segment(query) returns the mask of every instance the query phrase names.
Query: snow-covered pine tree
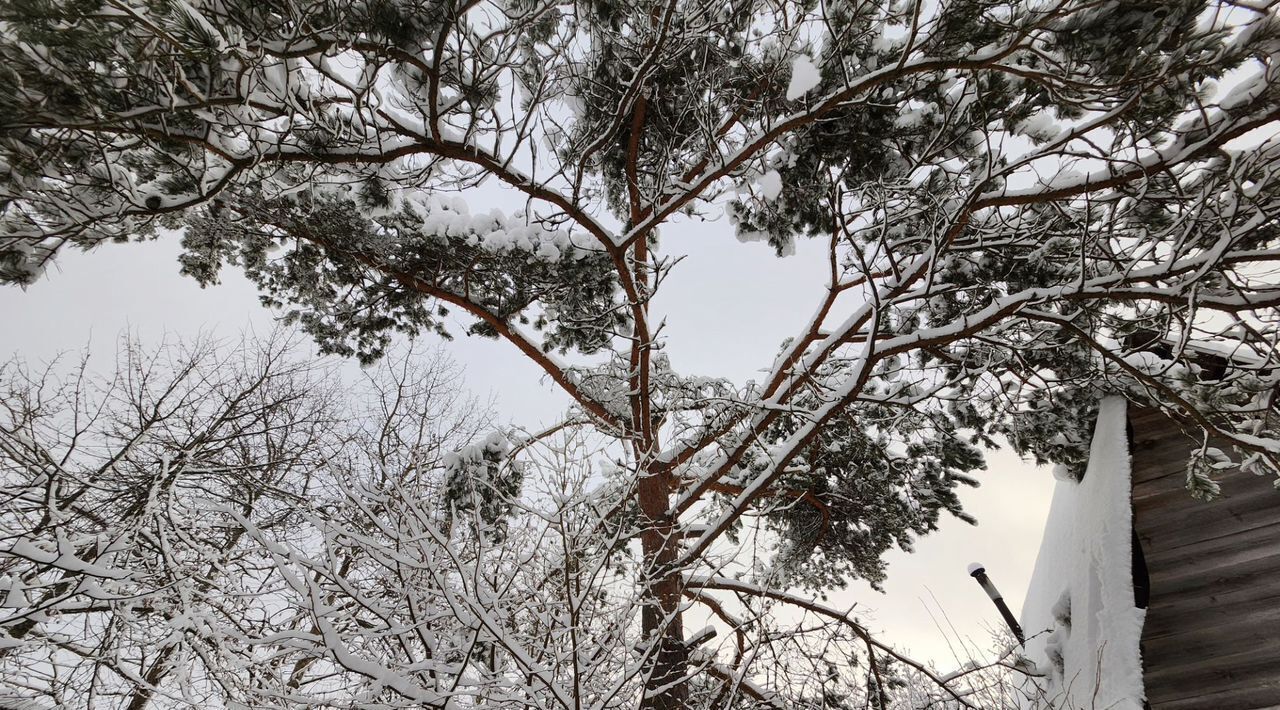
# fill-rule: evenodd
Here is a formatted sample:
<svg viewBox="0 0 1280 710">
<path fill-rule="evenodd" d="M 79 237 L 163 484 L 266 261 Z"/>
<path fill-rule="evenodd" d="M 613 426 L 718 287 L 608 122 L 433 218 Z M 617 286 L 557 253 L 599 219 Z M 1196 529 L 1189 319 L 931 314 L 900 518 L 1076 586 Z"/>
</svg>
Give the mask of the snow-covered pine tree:
<svg viewBox="0 0 1280 710">
<path fill-rule="evenodd" d="M 754 688 L 749 666 L 701 661 L 683 624 L 689 600 L 716 608 L 716 590 L 793 601 L 784 588 L 882 576 L 881 553 L 934 528 L 942 512 L 962 515 L 956 496 L 996 434 L 1038 460 L 1077 465 L 1095 394 L 1112 389 L 1155 404 L 1235 447 L 1224 457 L 1274 475 L 1280 448 L 1268 425 L 1278 371 L 1275 344 L 1280 77 L 1276 4 L 1262 0 L 830 2 L 335 0 L 4 0 L 0 30 L 0 231 L 0 275 L 28 284 L 62 248 L 157 236 L 159 227 L 183 227 L 184 271 L 209 284 L 226 265 L 239 267 L 329 351 L 376 359 L 396 332 L 446 331 L 446 312 L 471 317 L 469 333 L 508 340 L 575 401 L 565 425 L 591 428 L 624 448 L 622 472 L 607 479 L 609 528 L 641 542 L 641 629 L 621 646 L 637 653 L 644 708 L 680 709 L 709 687 Z M 652 297 L 682 253 L 682 244 L 657 242 L 664 223 L 723 214 L 743 240 L 765 240 L 782 254 L 803 238 L 828 245 L 830 282 L 810 321 L 798 323 L 762 381 L 745 386 L 679 372 L 665 357 Z M 753 515 L 777 534 L 777 554 L 752 585 L 721 579 L 722 551 Z M 473 210 L 468 194 L 516 196 L 526 206 L 511 212 Z M 1210 382 L 1198 348 L 1228 355 Z"/>
</svg>

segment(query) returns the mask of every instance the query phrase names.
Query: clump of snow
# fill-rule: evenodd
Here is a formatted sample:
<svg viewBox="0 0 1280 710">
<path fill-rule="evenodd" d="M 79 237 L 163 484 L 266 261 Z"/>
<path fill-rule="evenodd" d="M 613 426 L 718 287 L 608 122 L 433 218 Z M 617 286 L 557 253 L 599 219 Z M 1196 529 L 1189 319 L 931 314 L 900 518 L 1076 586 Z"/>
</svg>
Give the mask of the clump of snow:
<svg viewBox="0 0 1280 710">
<path fill-rule="evenodd" d="M 821 79 L 819 70 L 813 62 L 811 58 L 806 55 L 799 55 L 792 61 L 792 73 L 786 96 L 787 100 L 797 100 L 819 85 Z"/>
<path fill-rule="evenodd" d="M 909 32 L 907 27 L 900 25 L 885 25 L 882 29 L 881 33 L 873 40 L 872 47 L 873 51 L 882 53 L 886 53 L 898 50 L 904 44 Z"/>
<path fill-rule="evenodd" d="M 1060 170 L 1048 180 L 1047 187 L 1054 188 L 1059 188 L 1072 187 L 1082 183 L 1087 182 L 1087 176 L 1079 170 L 1067 168 Z"/>
<path fill-rule="evenodd" d="M 421 230 L 446 238 L 460 239 L 473 246 L 478 246 L 492 253 L 507 254 L 514 252 L 524 252 L 541 261 L 554 262 L 567 258 L 581 258 L 589 254 L 588 250 L 575 246 L 568 231 L 549 227 L 528 219 L 524 213 L 505 214 L 495 209 L 473 214 L 465 200 L 455 196 L 451 198 L 421 193 L 408 195 L 406 205 L 421 221 Z"/>
<path fill-rule="evenodd" d="M 907 108 L 895 120 L 895 126 L 902 128 L 914 128 L 920 125 L 924 121 L 927 111 L 923 109 L 913 109 Z"/>
<path fill-rule="evenodd" d="M 18 575 L 8 575 L 0 579 L 0 588 L 4 601 L 0 604 L 0 608 L 7 609 L 21 609 L 27 607 L 30 603 L 26 593 L 25 585 Z"/>
<path fill-rule="evenodd" d="M 506 455 L 510 448 L 510 441 L 500 432 L 495 431 L 488 434 L 482 443 L 467 445 L 455 452 L 446 453 L 442 458 L 442 462 L 445 468 L 451 471 L 457 471 L 469 465 L 479 465 L 484 463 L 487 459 L 499 459 Z"/>
<path fill-rule="evenodd" d="M 1125 362 L 1142 372 L 1148 374 L 1157 373 L 1167 368 L 1169 363 L 1156 354 L 1149 352 L 1133 352 L 1124 356 Z"/>
<path fill-rule="evenodd" d="M 1249 73 L 1223 95 L 1219 97 L 1219 106 L 1224 110 L 1233 110 L 1245 106 L 1258 98 L 1272 82 L 1259 64 L 1249 64 Z"/>
<path fill-rule="evenodd" d="M 761 196 L 766 200 L 771 201 L 777 198 L 781 193 L 783 186 L 782 180 L 780 174 L 775 170 L 769 170 L 758 178 L 757 181 L 761 191 Z"/>
<path fill-rule="evenodd" d="M 1038 142 L 1050 142 L 1058 139 L 1064 131 L 1060 123 L 1046 109 L 1031 115 L 1016 126 L 1015 132 L 1029 137 Z"/>
<path fill-rule="evenodd" d="M 1070 596 L 1068 591 L 1064 591 L 1059 598 L 1051 610 L 1052 615 L 1059 628 L 1069 630 L 1071 623 L 1071 609 Z"/>
<path fill-rule="evenodd" d="M 769 242 L 772 236 L 770 233 L 760 230 L 748 230 L 740 227 L 741 220 L 738 211 L 738 206 L 732 202 L 725 204 L 724 211 L 731 225 L 735 227 L 735 236 L 740 243 L 761 242 Z M 793 256 L 796 251 L 794 240 L 789 240 L 780 248 L 780 256 Z"/>
<path fill-rule="evenodd" d="M 1130 457 L 1126 435 L 1126 404 L 1122 397 L 1110 397 L 1102 400 L 1085 474 L 1078 482 L 1068 477 L 1057 482 L 1043 538 L 1022 612 L 1022 624 L 1027 634 L 1026 656 L 1045 672 L 1030 707 L 1078 708 L 1091 707 L 1131 710 L 1143 709 L 1144 691 L 1139 644 L 1145 611 L 1135 607 L 1132 574 L 1132 515 L 1130 485 Z"/>
</svg>

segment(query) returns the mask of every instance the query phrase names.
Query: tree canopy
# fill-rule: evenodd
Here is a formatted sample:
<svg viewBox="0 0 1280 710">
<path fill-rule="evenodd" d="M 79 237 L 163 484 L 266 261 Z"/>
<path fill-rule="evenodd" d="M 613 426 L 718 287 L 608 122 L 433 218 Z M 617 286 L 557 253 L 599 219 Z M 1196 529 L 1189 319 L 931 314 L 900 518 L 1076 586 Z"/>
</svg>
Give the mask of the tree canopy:
<svg viewBox="0 0 1280 710">
<path fill-rule="evenodd" d="M 695 687 L 685 603 L 714 604 L 712 589 L 737 589 L 722 574 L 737 535 L 759 523 L 777 538 L 776 552 L 750 589 L 829 588 L 852 577 L 883 578 L 882 552 L 935 529 L 941 514 L 964 515 L 956 495 L 1000 435 L 1032 459 L 1078 469 L 1098 394 L 1113 391 L 1169 411 L 1205 444 L 1188 464 L 1188 487 L 1203 498 L 1215 496 L 1214 469 L 1233 464 L 1273 476 L 1280 468 L 1280 443 L 1271 432 L 1275 386 L 1280 133 L 1280 30 L 1273 1 L 987 1 L 666 2 L 146 0 L 6 0 L 0 6 L 0 278 L 29 284 L 60 250 L 182 230 L 184 272 L 211 285 L 223 268 L 239 268 L 328 351 L 376 360 L 397 333 L 446 332 L 449 312 L 472 318 L 467 333 L 508 340 L 575 401 L 564 422 L 616 442 L 619 471 L 602 484 L 614 499 L 601 513 L 640 542 L 644 599 L 637 641 L 647 708 L 687 707 Z M 650 303 L 683 252 L 681 243 L 658 239 L 665 223 L 724 215 L 742 241 L 764 241 L 784 255 L 801 239 L 824 243 L 830 279 L 808 322 L 797 322 L 761 381 L 744 384 L 683 371 L 663 353 L 662 318 Z M 746 683 L 743 651 L 716 678 Z M 504 212 L 475 206 L 497 194 L 524 207 Z M 1231 443 L 1230 452 L 1208 446 L 1210 435 Z"/>
</svg>

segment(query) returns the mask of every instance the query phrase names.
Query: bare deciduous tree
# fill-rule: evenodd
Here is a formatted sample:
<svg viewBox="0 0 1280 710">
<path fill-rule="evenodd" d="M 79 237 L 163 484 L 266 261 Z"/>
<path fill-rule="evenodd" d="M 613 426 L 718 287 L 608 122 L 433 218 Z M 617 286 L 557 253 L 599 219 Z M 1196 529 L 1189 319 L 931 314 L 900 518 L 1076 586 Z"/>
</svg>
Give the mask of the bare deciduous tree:
<svg viewBox="0 0 1280 710">
<path fill-rule="evenodd" d="M 16 359 L 0 367 L 0 482 L 2 486 L 0 578 L 4 580 L 0 682 L 18 697 L 35 694 L 61 706 L 144 708 L 159 695 L 193 704 L 211 696 L 251 705 L 256 693 L 278 688 L 263 678 L 301 679 L 317 654 L 287 639 L 315 635 L 333 590 L 310 597 L 286 585 L 324 582 L 297 559 L 329 559 L 337 580 L 367 581 L 350 568 L 365 561 L 332 538 L 352 517 L 335 514 L 358 491 L 365 505 L 378 488 L 404 489 L 440 510 L 438 470 L 442 457 L 475 436 L 483 421 L 480 410 L 458 392 L 456 369 L 437 357 L 410 366 L 407 359 L 387 363 L 352 392 L 336 386 L 332 364 L 306 363 L 289 354 L 288 339 L 229 348 L 207 341 L 146 351 L 133 341 L 123 341 L 115 373 L 97 374 L 84 359 L 75 368 L 59 363 L 36 370 Z"/>
</svg>

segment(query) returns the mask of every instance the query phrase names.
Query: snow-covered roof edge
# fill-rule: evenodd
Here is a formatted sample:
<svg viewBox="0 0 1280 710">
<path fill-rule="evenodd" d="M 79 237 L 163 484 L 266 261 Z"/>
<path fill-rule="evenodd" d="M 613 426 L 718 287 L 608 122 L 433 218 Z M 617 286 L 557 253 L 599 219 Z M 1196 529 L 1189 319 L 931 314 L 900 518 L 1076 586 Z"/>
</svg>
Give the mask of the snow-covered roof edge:
<svg viewBox="0 0 1280 710">
<path fill-rule="evenodd" d="M 1144 689 L 1139 645 L 1145 612 L 1134 607 L 1132 547 L 1131 462 L 1128 442 L 1126 402 L 1119 396 L 1101 400 L 1084 478 L 1057 481 L 1039 553 L 1022 610 L 1021 623 L 1028 637 L 1026 655 L 1045 676 L 1038 682 L 1043 700 L 1028 707 L 1081 708 L 1112 708 L 1116 710 L 1143 710 Z"/>
</svg>

